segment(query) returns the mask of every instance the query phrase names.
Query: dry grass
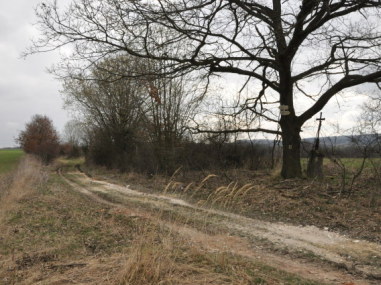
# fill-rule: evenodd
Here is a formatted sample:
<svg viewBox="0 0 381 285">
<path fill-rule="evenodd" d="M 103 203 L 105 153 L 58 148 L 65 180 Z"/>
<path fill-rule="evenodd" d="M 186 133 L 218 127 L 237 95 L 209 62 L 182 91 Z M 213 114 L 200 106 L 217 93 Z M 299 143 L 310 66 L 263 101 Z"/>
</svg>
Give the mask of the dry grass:
<svg viewBox="0 0 381 285">
<path fill-rule="evenodd" d="M 214 190 L 208 197 L 205 203 L 216 204 L 220 204 L 223 208 L 228 209 L 237 208 L 243 199 L 244 200 L 247 196 L 248 192 L 253 190 L 256 186 L 251 183 L 248 183 L 242 186 L 238 186 L 238 182 L 232 182 L 226 186 L 221 186 Z"/>
<path fill-rule="evenodd" d="M 228 253 L 230 247 L 219 250 L 201 247 L 204 242 L 209 243 L 214 237 L 203 233 L 213 231 L 208 225 L 207 215 L 203 225 L 195 224 L 194 216 L 183 216 L 179 213 L 168 211 L 164 208 L 153 212 L 150 220 L 157 224 L 162 225 L 158 228 L 153 228 L 142 226 L 143 230 L 139 238 L 134 241 L 135 246 L 126 253 L 127 259 L 118 281 L 118 285 L 188 284 L 213 284 L 217 285 L 232 284 L 242 285 L 261 284 L 318 284 L 314 282 L 301 279 L 296 276 L 246 258 Z M 218 189 L 210 194 L 204 205 L 216 203 L 223 203 L 225 207 L 233 206 L 253 188 L 253 184 L 247 184 L 240 187 L 232 184 L 222 189 Z M 173 175 L 170 181 L 163 190 L 163 194 L 188 193 L 191 197 L 196 193 L 203 190 L 208 181 L 218 176 L 211 174 L 202 179 L 199 183 L 190 183 L 186 185 L 175 181 Z M 208 237 L 209 241 L 204 241 L 205 237 L 201 237 L 202 241 L 197 242 L 197 238 L 189 240 L 184 234 L 179 235 L 182 230 L 175 225 L 183 225 L 188 224 L 199 229 L 199 235 Z M 172 226 L 164 225 L 161 221 L 170 221 Z M 226 244 L 216 240 L 219 245 Z M 225 191 L 228 195 L 221 193 Z"/>
<path fill-rule="evenodd" d="M 15 208 L 20 200 L 25 199 L 29 196 L 36 192 L 36 189 L 42 184 L 46 183 L 48 177 L 48 173 L 42 169 L 43 167 L 40 161 L 31 156 L 25 156 L 22 160 L 14 173 L 6 175 L 4 175 L 8 181 L 2 185 L 2 194 L 0 198 L 0 202 L 2 206 L 0 209 L 0 221 L 4 215 L 4 214 Z"/>
<path fill-rule="evenodd" d="M 221 254 L 215 254 L 213 257 L 204 252 L 202 252 L 195 248 L 182 248 L 179 246 L 180 242 L 173 239 L 167 236 L 159 242 L 152 242 L 148 235 L 148 239 L 138 245 L 126 263 L 125 268 L 118 284 L 129 285 L 145 285 L 168 284 L 249 284 L 252 277 L 245 272 L 246 268 L 242 267 L 242 272 L 236 271 L 233 273 L 231 269 L 231 257 L 225 257 Z"/>
<path fill-rule="evenodd" d="M 301 279 L 296 276 L 251 260 L 224 252 L 216 251 L 212 252 L 204 250 L 189 241 L 182 238 L 170 231 L 165 231 L 162 230 L 145 232 L 141 238 L 136 240 L 136 246 L 129 251 L 126 255 L 128 257 L 118 279 L 117 285 L 158 285 L 156 284 L 197 285 L 205 284 L 224 285 L 232 284 L 239 285 L 264 284 L 319 284 L 314 282 Z"/>
<path fill-rule="evenodd" d="M 185 172 L 181 170 L 171 177 L 155 176 L 149 177 L 135 173 L 117 173 L 109 170 L 105 172 L 96 168 L 90 169 L 91 174 L 102 179 L 109 179 L 113 182 L 127 184 L 142 191 L 153 192 L 163 191 L 168 194 L 179 195 L 185 199 L 203 206 L 211 205 L 251 217 L 272 221 L 278 221 L 304 225 L 314 225 L 347 234 L 354 238 L 366 239 L 381 242 L 381 187 L 378 179 L 366 172 L 355 181 L 351 197 L 340 196 L 341 189 L 339 169 L 328 163 L 325 167 L 326 178 L 320 181 L 316 180 L 296 179 L 283 180 L 273 172 L 257 171 L 251 171 L 243 169 L 232 169 L 209 174 L 202 172 Z"/>
<path fill-rule="evenodd" d="M 13 176 L 12 182 L 7 189 L 7 193 L 1 200 L 0 253 L 0 284 L 56 284 L 64 284 L 71 283 L 71 279 L 84 284 L 110 284 L 115 281 L 115 270 L 119 270 L 122 258 L 120 253 L 124 248 L 128 248 L 137 235 L 137 227 L 141 219 L 118 214 L 111 209 L 83 197 L 66 186 L 56 174 L 50 174 L 35 160 L 27 157 Z M 106 259 L 102 263 L 102 257 Z M 110 278 L 110 272 L 114 272 Z"/>
<path fill-rule="evenodd" d="M 167 213 L 163 212 L 141 215 L 138 208 L 127 208 L 119 209 L 103 205 L 73 190 L 54 172 L 50 172 L 35 160 L 28 158 L 20 164 L 5 192 L 1 200 L 2 216 L 0 234 L 0 284 L 180 284 L 317 284 L 299 278 L 268 266 L 222 252 L 212 252 L 204 250 L 182 237 L 159 221 Z M 208 183 L 211 177 L 196 186 L 203 192 L 201 185 Z M 171 217 L 172 221 L 176 222 L 177 217 Z"/>
</svg>

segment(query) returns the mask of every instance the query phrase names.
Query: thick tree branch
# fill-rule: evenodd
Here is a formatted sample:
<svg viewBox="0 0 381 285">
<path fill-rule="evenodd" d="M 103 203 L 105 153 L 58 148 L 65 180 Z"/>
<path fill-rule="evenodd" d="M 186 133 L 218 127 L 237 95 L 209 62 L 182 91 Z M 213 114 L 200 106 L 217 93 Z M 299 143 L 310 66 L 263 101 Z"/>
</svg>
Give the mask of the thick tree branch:
<svg viewBox="0 0 381 285">
<path fill-rule="evenodd" d="M 316 102 L 316 103 L 307 110 L 301 115 L 297 118 L 301 125 L 313 116 L 323 109 L 323 108 L 333 96 L 343 90 L 360 84 L 367 83 L 376 83 L 381 81 L 381 70 L 368 75 L 348 75 L 342 79 L 325 92 Z"/>
</svg>

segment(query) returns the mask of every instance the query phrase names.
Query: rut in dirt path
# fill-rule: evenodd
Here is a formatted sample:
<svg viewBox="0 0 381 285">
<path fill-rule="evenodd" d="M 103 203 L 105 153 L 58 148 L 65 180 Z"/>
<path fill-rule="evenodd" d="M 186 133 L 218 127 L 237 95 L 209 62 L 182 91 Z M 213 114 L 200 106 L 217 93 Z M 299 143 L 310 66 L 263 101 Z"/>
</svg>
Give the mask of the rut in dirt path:
<svg viewBox="0 0 381 285">
<path fill-rule="evenodd" d="M 208 222 L 218 224 L 219 228 L 224 228 L 226 233 L 217 235 L 209 235 L 193 228 L 161 221 L 178 233 L 207 250 L 216 251 L 226 251 L 243 256 L 256 259 L 270 265 L 313 280 L 336 284 L 352 284 L 378 284 L 378 281 L 366 280 L 362 278 L 381 279 L 381 269 L 378 263 L 371 260 L 381 261 L 381 245 L 361 240 L 354 240 L 333 232 L 321 230 L 313 226 L 301 227 L 279 223 L 270 223 L 218 210 L 203 208 L 193 205 L 181 199 L 163 195 L 149 194 L 111 183 L 92 179 L 79 172 L 69 173 L 70 179 L 63 177 L 74 189 L 102 203 L 123 209 L 123 202 L 112 202 L 95 194 L 101 192 L 149 205 L 157 209 L 165 208 L 175 212 L 187 213 L 191 218 L 208 216 Z M 259 240 L 270 242 L 273 252 L 289 252 L 291 256 L 300 255 L 311 255 L 325 261 L 327 264 L 307 262 L 305 258 L 299 261 L 282 254 L 273 254 L 263 250 Z M 355 278 L 350 272 L 362 277 Z M 147 212 L 134 214 L 141 214 L 147 216 Z"/>
</svg>

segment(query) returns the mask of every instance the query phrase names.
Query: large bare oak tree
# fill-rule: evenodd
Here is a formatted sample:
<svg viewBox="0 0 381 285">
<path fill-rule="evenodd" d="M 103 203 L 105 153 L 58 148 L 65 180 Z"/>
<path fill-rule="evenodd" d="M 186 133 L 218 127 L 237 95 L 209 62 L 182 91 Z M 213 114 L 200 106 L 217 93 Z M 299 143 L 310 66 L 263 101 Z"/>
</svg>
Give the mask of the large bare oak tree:
<svg viewBox="0 0 381 285">
<path fill-rule="evenodd" d="M 73 0 L 71 4 L 62 9 L 54 2 L 41 4 L 36 10 L 42 35 L 34 44 L 30 52 L 40 52 L 58 48 L 69 44 L 73 46 L 70 58 L 71 67 L 86 67 L 78 62 L 95 64 L 99 59 L 111 54 L 128 53 L 135 56 L 168 62 L 164 69 L 171 75 L 194 71 L 208 75 L 226 73 L 240 74 L 257 83 L 261 88 L 251 99 L 246 101 L 246 108 L 280 126 L 283 143 L 283 159 L 282 176 L 286 178 L 301 176 L 300 153 L 300 132 L 304 123 L 322 109 L 332 97 L 346 89 L 365 83 L 378 83 L 381 79 L 381 35 L 379 25 L 381 6 L 380 0 L 185 0 Z M 309 107 L 294 104 L 301 95 L 312 99 Z M 274 113 L 267 103 L 273 103 L 281 107 L 282 113 Z M 274 134 L 279 131 L 261 127 L 250 131 L 267 131 Z"/>
</svg>

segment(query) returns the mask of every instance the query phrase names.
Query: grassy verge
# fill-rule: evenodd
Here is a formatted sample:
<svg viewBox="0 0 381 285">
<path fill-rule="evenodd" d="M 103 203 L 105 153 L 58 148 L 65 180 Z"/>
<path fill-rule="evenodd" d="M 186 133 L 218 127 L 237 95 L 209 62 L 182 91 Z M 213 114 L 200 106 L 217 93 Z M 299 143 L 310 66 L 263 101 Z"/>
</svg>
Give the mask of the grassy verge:
<svg viewBox="0 0 381 285">
<path fill-rule="evenodd" d="M 15 173 L 14 182 L 10 185 L 6 196 L 1 197 L 0 234 L 0 284 L 135 284 L 311 284 L 318 284 L 251 260 L 221 252 L 210 252 L 200 249 L 190 242 L 182 238 L 168 228 L 143 215 L 136 215 L 132 207 L 121 210 L 100 204 L 75 191 L 63 181 L 59 175 L 43 167 L 36 162 L 25 159 Z"/>
</svg>

